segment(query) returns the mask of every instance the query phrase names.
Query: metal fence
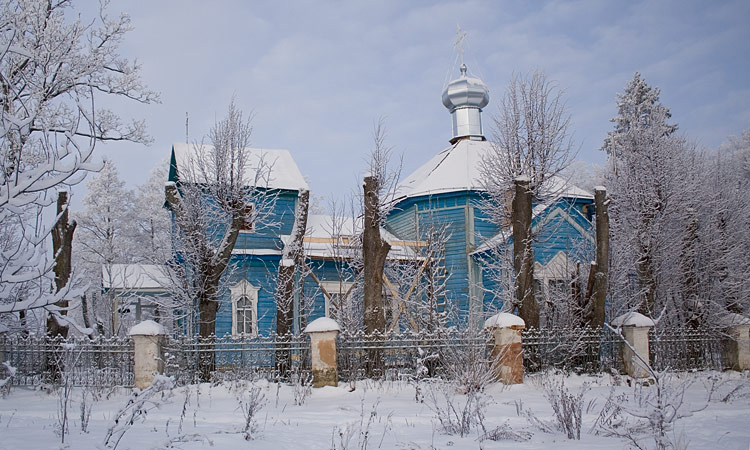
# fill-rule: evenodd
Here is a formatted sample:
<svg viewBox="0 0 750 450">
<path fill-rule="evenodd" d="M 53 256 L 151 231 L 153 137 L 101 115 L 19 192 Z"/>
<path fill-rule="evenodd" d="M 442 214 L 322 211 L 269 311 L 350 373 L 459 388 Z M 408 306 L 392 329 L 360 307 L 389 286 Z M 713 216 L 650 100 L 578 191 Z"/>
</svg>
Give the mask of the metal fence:
<svg viewBox="0 0 750 450">
<path fill-rule="evenodd" d="M 451 370 L 457 367 L 464 369 L 473 364 L 479 367 L 488 367 L 493 342 L 490 334 L 455 330 L 442 330 L 438 332 L 405 333 L 384 335 L 357 333 L 339 335 L 337 357 L 340 378 L 345 381 L 367 377 L 394 379 L 456 376 Z M 65 340 L 36 336 L 9 335 L 0 337 L 0 362 L 6 361 L 17 370 L 11 381 L 11 385 L 35 385 L 60 382 L 63 376 L 77 386 L 134 386 L 133 341 L 129 338 L 76 337 Z M 212 368 L 211 380 L 264 378 L 280 381 L 296 374 L 308 375 L 311 370 L 310 341 L 307 335 L 268 336 L 238 337 L 226 336 L 221 338 L 171 337 L 166 339 L 165 356 L 166 374 L 173 376 L 181 384 L 199 382 L 200 367 L 209 362 Z M 622 339 L 609 329 L 552 328 L 526 330 L 521 333 L 525 372 L 529 373 L 553 368 L 580 373 L 597 373 L 613 370 L 623 371 L 621 356 Z M 655 370 L 723 369 L 726 365 L 722 359 L 726 337 L 716 330 L 677 329 L 653 330 L 650 334 L 650 357 Z"/>
<path fill-rule="evenodd" d="M 389 335 L 356 333 L 340 335 L 337 348 L 337 363 L 339 370 L 339 377 L 343 380 L 360 379 L 366 377 L 397 379 L 420 377 L 435 377 L 444 375 L 448 364 L 456 364 L 460 358 L 473 359 L 488 363 L 492 344 L 490 335 L 450 329 L 437 332 L 407 332 Z"/>
<path fill-rule="evenodd" d="M 579 373 L 595 373 L 607 371 L 612 369 L 623 370 L 623 365 L 619 355 L 621 339 L 609 329 L 596 330 L 589 328 L 548 328 L 546 329 L 530 329 L 522 331 L 522 347 L 525 372 L 536 372 L 551 369 L 557 369 Z"/>
<path fill-rule="evenodd" d="M 76 386 L 95 386 L 99 387 L 122 386 L 130 387 L 134 385 L 133 341 L 129 338 L 109 337 L 111 338 L 97 337 L 90 339 L 86 337 L 72 337 L 67 339 L 36 336 L 10 335 L 12 336 L 0 336 L 0 361 L 6 361 L 17 370 L 9 382 L 13 385 L 38 385 L 48 383 L 58 383 L 65 380 Z"/>
<path fill-rule="evenodd" d="M 656 370 L 663 370 L 680 371 L 713 369 L 720 370 L 725 368 L 725 364 L 722 359 L 722 352 L 725 342 L 725 336 L 717 330 L 711 330 L 688 328 L 672 328 L 660 330 L 655 328 L 649 332 L 650 352 L 650 359 L 652 367 Z"/>
<path fill-rule="evenodd" d="M 211 379 L 217 381 L 242 378 L 247 379 L 266 378 L 270 380 L 283 379 L 294 373 L 311 372 L 310 345 L 309 338 L 305 335 L 290 335 L 278 336 L 274 334 L 263 336 L 247 336 L 235 337 L 228 335 L 220 338 L 214 337 L 207 338 L 195 337 L 172 337 L 168 339 L 165 351 L 165 373 L 175 377 L 176 382 L 183 384 L 198 382 L 201 365 L 211 364 L 214 369 L 211 374 Z M 279 355 L 288 361 L 283 366 L 279 364 Z"/>
</svg>

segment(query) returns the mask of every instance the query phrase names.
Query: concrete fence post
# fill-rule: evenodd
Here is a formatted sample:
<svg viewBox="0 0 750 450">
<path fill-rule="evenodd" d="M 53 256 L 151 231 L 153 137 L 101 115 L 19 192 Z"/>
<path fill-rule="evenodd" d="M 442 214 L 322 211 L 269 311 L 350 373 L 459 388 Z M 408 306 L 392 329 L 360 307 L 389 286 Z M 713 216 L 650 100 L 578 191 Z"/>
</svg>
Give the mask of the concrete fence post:
<svg viewBox="0 0 750 450">
<path fill-rule="evenodd" d="M 728 337 L 724 347 L 724 357 L 726 365 L 733 370 L 743 371 L 744 370 L 750 370 L 750 319 L 739 314 L 732 313 L 725 316 L 721 322 L 722 328 L 724 328 Z"/>
<path fill-rule="evenodd" d="M 492 352 L 492 364 L 490 369 L 495 373 L 495 379 L 505 384 L 518 384 L 523 383 L 523 372 L 522 339 L 521 332 L 525 327 L 525 323 L 520 317 L 507 313 L 498 313 L 485 321 L 484 329 L 493 333 L 494 341 Z"/>
<path fill-rule="evenodd" d="M 163 326 L 151 320 L 146 320 L 134 326 L 130 329 L 129 334 L 133 339 L 134 343 L 134 366 L 135 384 L 138 389 L 147 389 L 152 383 L 156 374 L 163 374 L 165 366 L 163 349 L 166 338 L 166 331 Z"/>
<path fill-rule="evenodd" d="M 338 377 L 336 355 L 336 339 L 340 329 L 338 324 L 330 318 L 323 317 L 315 320 L 308 324 L 304 331 L 309 335 L 311 342 L 311 358 L 313 378 L 313 387 L 317 388 L 325 386 L 338 386 Z"/>
<path fill-rule="evenodd" d="M 614 319 L 611 323 L 612 327 L 622 329 L 623 338 L 631 345 L 622 345 L 622 350 L 621 354 L 626 373 L 633 378 L 646 378 L 651 375 L 645 368 L 643 362 L 650 365 L 649 340 L 649 331 L 655 324 L 653 320 L 637 312 L 629 312 Z"/>
</svg>

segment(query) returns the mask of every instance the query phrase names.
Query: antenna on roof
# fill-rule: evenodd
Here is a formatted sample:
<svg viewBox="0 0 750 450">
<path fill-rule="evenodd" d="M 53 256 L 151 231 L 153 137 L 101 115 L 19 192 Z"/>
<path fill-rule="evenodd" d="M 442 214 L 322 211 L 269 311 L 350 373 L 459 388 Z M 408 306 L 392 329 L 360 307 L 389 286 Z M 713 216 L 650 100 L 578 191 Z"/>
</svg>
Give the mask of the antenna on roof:
<svg viewBox="0 0 750 450">
<path fill-rule="evenodd" d="M 187 111 L 186 113 L 186 120 L 185 124 L 186 134 L 186 144 L 189 144 L 189 115 Z"/>
</svg>

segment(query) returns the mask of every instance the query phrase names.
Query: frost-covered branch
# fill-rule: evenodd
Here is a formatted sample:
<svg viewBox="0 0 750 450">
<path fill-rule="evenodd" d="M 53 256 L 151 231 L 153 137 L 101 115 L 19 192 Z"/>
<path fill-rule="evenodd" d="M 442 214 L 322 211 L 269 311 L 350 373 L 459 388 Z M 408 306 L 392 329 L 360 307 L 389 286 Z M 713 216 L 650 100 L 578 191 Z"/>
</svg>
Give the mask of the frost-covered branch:
<svg viewBox="0 0 750 450">
<path fill-rule="evenodd" d="M 158 96 L 144 86 L 139 77 L 139 67 L 118 55 L 118 48 L 131 25 L 126 14 L 114 19 L 107 17 L 104 4 L 99 19 L 87 24 L 69 14 L 70 1 L 10 0 L 0 7 L 0 104 L 0 250 L 0 313 L 45 308 L 59 301 L 56 294 L 81 295 L 77 289 L 58 289 L 58 293 L 50 293 L 54 263 L 49 256 L 46 243 L 54 226 L 46 221 L 43 211 L 54 202 L 57 189 L 65 190 L 81 181 L 88 172 L 98 171 L 102 166 L 92 160 L 96 142 L 113 139 L 143 142 L 148 141 L 143 121 L 124 125 L 116 113 L 96 108 L 100 98 L 118 96 L 144 103 L 157 102 Z"/>
</svg>

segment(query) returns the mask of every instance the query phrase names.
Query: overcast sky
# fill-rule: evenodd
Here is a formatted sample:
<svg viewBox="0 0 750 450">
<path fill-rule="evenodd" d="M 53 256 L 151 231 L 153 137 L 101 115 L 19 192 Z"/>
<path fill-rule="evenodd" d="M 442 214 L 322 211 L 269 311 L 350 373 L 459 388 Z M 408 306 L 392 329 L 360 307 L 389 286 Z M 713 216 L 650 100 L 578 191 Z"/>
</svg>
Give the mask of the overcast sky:
<svg viewBox="0 0 750 450">
<path fill-rule="evenodd" d="M 554 2 L 502 1 L 391 2 L 369 1 L 146 1 L 112 0 L 109 12 L 128 12 L 134 26 L 121 47 L 122 56 L 139 60 L 146 84 L 161 95 L 161 105 L 116 105 L 125 117 L 146 118 L 154 143 L 148 147 L 131 144 L 99 145 L 98 155 L 112 158 L 131 187 L 144 182 L 150 169 L 169 156 L 172 142 L 185 142 L 185 119 L 188 112 L 190 140 L 202 138 L 216 119 L 222 117 L 233 95 L 240 109 L 254 114 L 253 147 L 289 149 L 316 196 L 340 198 L 358 186 L 372 142 L 373 121 L 385 116 L 389 143 L 403 159 L 403 177 L 448 145 L 451 129 L 449 112 L 441 105 L 441 92 L 447 81 L 458 76 L 454 43 L 458 24 L 467 34 L 465 47 L 468 72 L 483 79 L 490 89 L 490 105 L 483 111 L 486 129 L 512 74 L 542 69 L 565 90 L 581 160 L 602 164 L 606 156 L 599 149 L 616 113 L 615 97 L 638 70 L 650 85 L 662 88 L 661 100 L 671 111 L 682 132 L 705 148 L 715 148 L 728 137 L 750 127 L 750 5 L 749 1 L 564 1 Z M 81 1 L 77 7 L 84 17 L 94 10 L 85 9 L 96 2 Z M 85 190 L 75 189 L 79 202 Z"/>
</svg>

